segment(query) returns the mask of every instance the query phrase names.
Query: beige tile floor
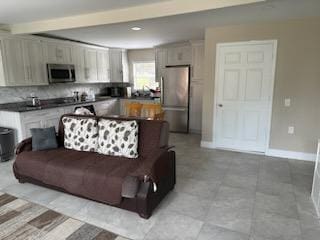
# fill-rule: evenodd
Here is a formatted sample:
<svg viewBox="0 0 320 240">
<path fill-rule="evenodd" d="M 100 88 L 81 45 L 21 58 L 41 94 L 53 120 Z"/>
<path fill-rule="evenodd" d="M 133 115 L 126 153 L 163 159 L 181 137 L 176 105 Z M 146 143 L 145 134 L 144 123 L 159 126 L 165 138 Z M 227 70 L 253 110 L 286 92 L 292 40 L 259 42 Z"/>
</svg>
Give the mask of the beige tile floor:
<svg viewBox="0 0 320 240">
<path fill-rule="evenodd" d="M 142 219 L 137 214 L 30 184 L 20 184 L 14 179 L 11 168 L 12 162 L 0 163 L 0 191 L 8 193 L 48 207 L 64 214 L 103 228 L 107 230 L 131 239 L 162 240 L 275 240 L 320 240 L 320 226 L 310 199 L 314 163 L 290 160 L 227 151 L 203 149 L 199 147 L 200 139 L 198 135 L 171 134 L 171 144 L 176 145 L 177 161 L 177 184 L 174 191 L 170 193 L 157 209 L 149 220 Z"/>
</svg>

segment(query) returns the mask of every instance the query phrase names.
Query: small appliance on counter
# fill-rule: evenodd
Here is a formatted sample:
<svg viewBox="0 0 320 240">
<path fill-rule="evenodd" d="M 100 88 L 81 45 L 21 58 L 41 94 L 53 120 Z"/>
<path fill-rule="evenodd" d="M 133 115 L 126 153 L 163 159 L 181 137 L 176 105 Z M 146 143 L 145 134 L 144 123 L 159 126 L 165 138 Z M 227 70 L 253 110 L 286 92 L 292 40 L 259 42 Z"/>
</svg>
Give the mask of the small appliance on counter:
<svg viewBox="0 0 320 240">
<path fill-rule="evenodd" d="M 116 86 L 118 87 L 107 87 L 106 90 L 106 94 L 107 96 L 116 97 L 125 97 L 127 95 L 126 92 L 126 87 L 122 87 Z"/>
<path fill-rule="evenodd" d="M 0 162 L 8 161 L 13 158 L 14 154 L 15 145 L 14 142 L 14 133 L 13 129 L 5 128 L 0 127 Z"/>
<path fill-rule="evenodd" d="M 32 96 L 28 97 L 28 99 L 29 100 L 27 104 L 28 107 L 37 107 L 41 106 L 41 102 L 39 98 L 40 97 L 35 96 Z"/>
</svg>

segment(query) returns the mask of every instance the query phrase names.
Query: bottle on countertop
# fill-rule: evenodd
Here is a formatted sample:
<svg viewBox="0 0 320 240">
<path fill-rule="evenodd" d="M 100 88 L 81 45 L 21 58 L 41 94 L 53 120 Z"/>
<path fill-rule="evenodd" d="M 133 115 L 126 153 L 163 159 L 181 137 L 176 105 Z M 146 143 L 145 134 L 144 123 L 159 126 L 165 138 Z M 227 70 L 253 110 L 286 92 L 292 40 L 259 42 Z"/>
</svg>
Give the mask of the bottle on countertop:
<svg viewBox="0 0 320 240">
<path fill-rule="evenodd" d="M 95 97 L 96 98 L 94 90 L 91 88 L 89 91 L 89 93 L 88 97 L 91 101 L 95 101 Z"/>
<path fill-rule="evenodd" d="M 73 94 L 74 101 L 78 102 L 80 100 L 79 96 L 79 92 L 78 91 L 74 91 Z"/>
</svg>

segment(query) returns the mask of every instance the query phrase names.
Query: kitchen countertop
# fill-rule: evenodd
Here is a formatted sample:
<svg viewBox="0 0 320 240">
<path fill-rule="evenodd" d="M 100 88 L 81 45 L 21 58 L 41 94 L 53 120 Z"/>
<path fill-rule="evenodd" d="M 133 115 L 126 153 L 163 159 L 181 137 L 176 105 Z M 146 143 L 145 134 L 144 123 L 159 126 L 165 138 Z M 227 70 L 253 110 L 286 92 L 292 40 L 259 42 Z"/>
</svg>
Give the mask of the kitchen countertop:
<svg viewBox="0 0 320 240">
<path fill-rule="evenodd" d="M 155 100 L 149 97 L 130 97 L 132 98 L 124 97 L 119 97 L 101 96 L 97 96 L 95 100 L 79 101 L 74 101 L 74 99 L 69 97 L 65 98 L 48 99 L 42 100 L 41 101 L 41 105 L 37 107 L 30 106 L 27 101 L 23 102 L 8 103 L 4 104 L 0 104 L 0 111 L 17 112 L 26 112 L 42 110 L 69 106 L 74 106 L 78 105 L 94 103 L 108 100 L 121 99 L 143 100 L 150 100 L 148 101 Z"/>
</svg>

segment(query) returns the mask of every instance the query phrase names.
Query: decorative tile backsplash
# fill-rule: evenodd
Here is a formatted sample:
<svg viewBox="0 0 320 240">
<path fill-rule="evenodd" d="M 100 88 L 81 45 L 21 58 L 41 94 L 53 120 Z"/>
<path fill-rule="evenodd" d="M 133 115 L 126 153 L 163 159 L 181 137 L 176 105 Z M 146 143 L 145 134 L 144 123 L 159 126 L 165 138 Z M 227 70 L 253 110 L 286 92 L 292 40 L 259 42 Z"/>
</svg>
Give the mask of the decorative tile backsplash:
<svg viewBox="0 0 320 240">
<path fill-rule="evenodd" d="M 84 92 L 90 93 L 88 92 L 92 89 L 96 94 L 104 94 L 105 88 L 111 85 L 120 85 L 123 83 L 104 83 L 102 84 L 57 84 L 46 86 L 21 87 L 0 87 L 0 104 L 4 103 L 25 101 L 32 93 L 41 99 L 45 99 L 65 97 L 69 97 L 73 96 L 73 92 L 77 90 L 80 94 Z"/>
</svg>

